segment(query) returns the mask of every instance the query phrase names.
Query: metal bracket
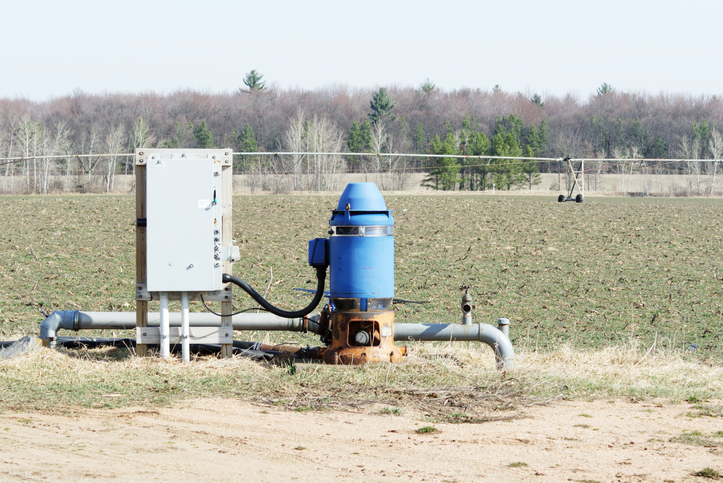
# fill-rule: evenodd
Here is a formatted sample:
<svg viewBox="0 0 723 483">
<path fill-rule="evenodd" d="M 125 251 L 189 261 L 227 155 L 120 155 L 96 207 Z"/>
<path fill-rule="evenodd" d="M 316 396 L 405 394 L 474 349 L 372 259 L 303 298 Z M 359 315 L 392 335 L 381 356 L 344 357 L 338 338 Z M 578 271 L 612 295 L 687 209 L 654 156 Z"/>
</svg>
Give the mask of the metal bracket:
<svg viewBox="0 0 723 483">
<path fill-rule="evenodd" d="M 232 263 L 236 262 L 236 261 L 240 260 L 240 250 L 238 246 L 232 246 L 226 246 L 222 247 L 222 256 L 223 260 L 227 260 Z"/>
<path fill-rule="evenodd" d="M 189 344 L 233 344 L 233 329 L 230 327 L 189 327 Z M 136 340 L 138 344 L 160 344 L 160 327 L 136 327 Z M 169 327 L 169 339 L 171 344 L 182 344 L 182 331 L 181 327 Z"/>
<path fill-rule="evenodd" d="M 231 149 L 218 149 L 214 150 L 202 149 L 169 149 L 137 148 L 135 155 L 135 164 L 143 166 L 152 161 L 159 161 L 162 159 L 169 159 L 196 158 L 201 157 L 214 159 L 224 167 L 231 167 L 233 156 Z"/>
<path fill-rule="evenodd" d="M 223 302 L 232 302 L 232 293 L 231 286 L 227 285 L 223 290 L 215 291 L 211 292 L 203 293 L 204 300 L 208 301 Z M 189 300 L 195 300 L 200 301 L 198 294 L 194 294 Z M 179 300 L 180 298 L 180 294 L 178 294 Z"/>
<path fill-rule="evenodd" d="M 218 302 L 231 302 L 233 296 L 230 283 L 222 290 L 203 293 L 204 300 Z M 136 285 L 135 300 L 150 301 L 157 300 L 159 296 L 157 292 L 148 292 L 146 283 L 140 283 Z M 169 292 L 169 300 L 181 300 L 181 292 Z M 195 292 L 189 295 L 189 301 L 200 301 L 199 293 Z"/>
<path fill-rule="evenodd" d="M 143 283 L 138 283 L 140 284 L 136 284 L 136 288 L 135 299 L 140 300 L 148 301 L 153 300 L 153 296 L 147 289 L 147 284 Z"/>
</svg>

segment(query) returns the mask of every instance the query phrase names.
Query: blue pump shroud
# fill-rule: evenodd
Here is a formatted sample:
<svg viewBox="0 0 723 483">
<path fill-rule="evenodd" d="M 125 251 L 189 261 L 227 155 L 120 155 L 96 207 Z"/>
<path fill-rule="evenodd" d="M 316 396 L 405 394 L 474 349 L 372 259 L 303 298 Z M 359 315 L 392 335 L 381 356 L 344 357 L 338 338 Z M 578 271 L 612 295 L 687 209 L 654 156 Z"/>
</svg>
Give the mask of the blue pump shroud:
<svg viewBox="0 0 723 483">
<path fill-rule="evenodd" d="M 367 310 L 367 299 L 392 299 L 394 295 L 394 242 L 393 229 L 394 221 L 377 186 L 373 183 L 349 183 L 339 199 L 337 209 L 333 211 L 330 221 L 331 235 L 328 241 L 327 253 L 330 270 L 330 294 L 332 298 L 352 298 L 361 300 L 359 306 L 362 311 Z"/>
</svg>

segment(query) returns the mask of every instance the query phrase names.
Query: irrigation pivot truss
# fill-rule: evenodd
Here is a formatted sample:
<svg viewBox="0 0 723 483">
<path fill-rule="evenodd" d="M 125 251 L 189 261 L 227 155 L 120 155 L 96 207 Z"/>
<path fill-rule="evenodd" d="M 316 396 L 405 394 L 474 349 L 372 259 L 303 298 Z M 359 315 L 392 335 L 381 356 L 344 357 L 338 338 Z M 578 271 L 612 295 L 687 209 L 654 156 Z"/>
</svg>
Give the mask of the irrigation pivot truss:
<svg viewBox="0 0 723 483">
<path fill-rule="evenodd" d="M 716 186 L 719 159 L 657 158 L 534 157 L 449 154 L 329 152 L 293 151 L 260 152 L 232 152 L 240 162 L 235 163 L 235 174 L 286 177 L 293 180 L 291 190 L 334 191 L 337 183 L 329 181 L 330 177 L 348 174 L 372 174 L 389 177 L 389 181 L 382 181 L 381 189 L 405 190 L 411 187 L 411 182 L 400 182 L 415 173 L 427 174 L 431 177 L 441 172 L 453 179 L 452 185 L 434 189 L 484 190 L 492 188 L 492 183 L 480 184 L 479 179 L 490 178 L 506 169 L 526 172 L 531 181 L 537 173 L 558 174 L 558 180 L 549 190 L 570 191 L 565 201 L 572 199 L 572 190 L 576 187 L 583 198 L 586 190 L 603 192 L 602 175 L 615 175 L 617 180 L 615 191 L 625 195 L 632 194 L 674 196 L 686 195 L 709 196 L 723 194 Z M 84 154 L 80 153 L 7 157 L 0 158 L 0 175 L 3 179 L 0 188 L 1 194 L 47 193 L 51 191 L 71 191 L 75 188 L 84 191 L 112 191 L 115 174 L 133 175 L 133 153 L 110 153 Z M 464 179 L 476 178 L 478 182 L 463 187 Z M 526 183 L 518 182 L 517 188 L 531 187 L 534 182 Z M 86 179 L 73 184 L 73 177 Z M 498 189 L 513 189 L 509 186 L 504 188 L 498 184 Z"/>
<path fill-rule="evenodd" d="M 269 156 L 273 157 L 288 156 L 328 156 L 398 158 L 433 159 L 442 159 L 447 158 L 460 159 L 499 160 L 514 160 L 530 162 L 564 162 L 568 161 L 577 162 L 587 161 L 613 163 L 689 163 L 719 162 L 723 160 L 719 159 L 660 158 L 587 158 L 565 157 L 532 157 L 510 156 L 474 155 L 440 154 L 396 153 L 379 153 L 367 152 L 361 153 L 339 152 L 302 152 L 280 151 L 277 152 L 232 152 L 233 156 Z M 0 165 L 4 165 L 31 160 L 80 158 L 133 157 L 134 153 L 100 153 L 92 154 L 37 155 L 31 156 L 0 157 Z"/>
</svg>

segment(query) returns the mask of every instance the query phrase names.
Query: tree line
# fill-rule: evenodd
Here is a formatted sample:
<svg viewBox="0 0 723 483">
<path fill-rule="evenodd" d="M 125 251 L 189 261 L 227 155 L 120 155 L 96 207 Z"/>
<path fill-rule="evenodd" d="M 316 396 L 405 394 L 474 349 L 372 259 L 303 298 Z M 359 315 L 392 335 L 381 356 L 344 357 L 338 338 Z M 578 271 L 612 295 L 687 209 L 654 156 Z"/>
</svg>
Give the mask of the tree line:
<svg viewBox="0 0 723 483">
<path fill-rule="evenodd" d="M 382 153 L 565 158 L 658 158 L 719 159 L 723 153 L 723 144 L 718 128 L 723 122 L 723 106 L 719 97 L 619 92 L 604 83 L 586 100 L 574 95 L 548 96 L 507 92 L 497 85 L 493 90 L 469 89 L 442 91 L 428 79 L 418 86 L 358 89 L 336 86 L 314 90 L 269 88 L 260 73 L 252 70 L 243 81 L 245 87 L 228 94 L 204 93 L 188 90 L 165 95 L 151 93 L 90 95 L 81 91 L 39 103 L 23 99 L 0 99 L 0 156 L 24 158 L 0 165 L 1 193 L 47 193 L 57 191 L 110 191 L 134 187 L 124 176 L 122 188 L 115 185 L 116 174 L 133 174 L 133 159 L 122 155 L 140 147 L 196 148 L 227 147 L 240 152 L 295 152 L 301 154 L 285 156 L 243 156 L 235 160 L 236 172 L 256 175 L 286 174 L 294 190 L 334 190 L 334 175 L 351 172 L 394 174 L 385 188 L 398 189 L 394 181 L 411 172 L 425 172 L 423 186 L 440 190 L 527 189 L 540 182 L 540 172 L 557 172 L 560 163 L 552 161 L 375 156 Z M 718 166 L 683 162 L 667 167 L 674 172 L 704 175 Z M 360 156 L 302 154 L 311 152 L 362 153 Z M 605 165 L 604 170 L 620 169 Z"/>
</svg>

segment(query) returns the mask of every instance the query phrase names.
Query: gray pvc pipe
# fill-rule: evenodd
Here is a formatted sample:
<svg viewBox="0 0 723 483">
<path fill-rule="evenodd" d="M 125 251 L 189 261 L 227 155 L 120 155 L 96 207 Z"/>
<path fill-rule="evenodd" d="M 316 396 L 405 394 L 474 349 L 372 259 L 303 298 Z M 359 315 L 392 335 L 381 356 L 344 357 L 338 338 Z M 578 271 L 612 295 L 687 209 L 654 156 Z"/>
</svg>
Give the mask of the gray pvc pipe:
<svg viewBox="0 0 723 483">
<path fill-rule="evenodd" d="M 473 324 L 469 325 L 451 324 L 432 324 L 394 323 L 394 339 L 398 341 L 408 340 L 431 341 L 479 341 L 488 345 L 494 350 L 498 369 L 512 369 L 514 361 L 514 350 L 508 337 L 500 330 L 489 324 Z"/>
<path fill-rule="evenodd" d="M 288 319 L 265 312 L 256 314 L 246 313 L 234 315 L 232 319 L 235 330 L 274 330 L 274 328 L 283 327 L 279 330 L 290 330 L 294 328 L 303 326 L 303 318 Z M 80 312 L 80 329 L 100 329 L 102 325 L 115 325 L 111 328 L 119 328 L 132 329 L 136 327 L 136 312 Z M 221 317 L 208 312 L 189 313 L 189 321 L 191 326 L 202 327 L 212 327 L 221 326 Z M 148 326 L 157 326 L 160 322 L 160 312 L 148 312 Z M 177 312 L 171 312 L 169 320 L 171 326 L 181 326 L 181 314 Z M 270 329 L 258 328 L 264 326 L 273 327 Z"/>
<path fill-rule="evenodd" d="M 40 338 L 53 341 L 57 336 L 58 330 L 113 330 L 134 329 L 136 325 L 136 312 L 92 312 L 70 311 L 55 311 L 40 324 Z M 320 334 L 322 330 L 312 318 L 308 320 L 305 328 L 304 319 L 300 318 L 288 319 L 267 313 L 252 314 L 246 313 L 232 316 L 232 322 L 234 330 L 294 331 L 302 332 L 306 330 Z M 216 327 L 221 326 L 221 318 L 211 313 L 189 313 L 190 326 L 201 327 Z M 148 317 L 148 326 L 158 327 L 160 322 L 160 312 L 149 312 Z M 181 327 L 181 313 L 170 313 L 170 326 Z"/>
<path fill-rule="evenodd" d="M 430 324 L 394 323 L 394 339 L 398 341 L 412 340 L 429 341 L 480 341 L 490 346 L 495 351 L 498 369 L 513 369 L 514 350 L 508 337 L 500 330 L 488 324 Z M 70 330 L 113 330 L 134 329 L 136 325 L 136 312 L 83 312 L 77 311 L 55 311 L 40 324 L 40 338 L 53 342 L 57 336 L 57 331 L 61 329 Z M 232 316 L 233 330 L 242 330 L 310 332 L 320 334 L 324 334 L 324 329 L 312 318 L 306 319 L 306 327 L 303 318 L 287 319 L 268 313 L 249 314 L 245 313 Z M 208 312 L 202 313 L 190 313 L 190 327 L 221 327 L 221 318 Z M 160 326 L 160 312 L 148 312 L 148 326 L 154 327 Z M 181 326 L 181 313 L 170 313 L 170 326 Z"/>
</svg>

